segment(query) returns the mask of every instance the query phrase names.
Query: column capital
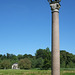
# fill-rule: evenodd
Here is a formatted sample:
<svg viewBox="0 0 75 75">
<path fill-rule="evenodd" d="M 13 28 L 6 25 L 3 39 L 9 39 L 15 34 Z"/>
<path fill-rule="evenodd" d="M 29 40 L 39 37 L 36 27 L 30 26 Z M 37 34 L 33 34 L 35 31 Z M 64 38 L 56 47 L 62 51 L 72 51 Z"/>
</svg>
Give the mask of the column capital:
<svg viewBox="0 0 75 75">
<path fill-rule="evenodd" d="M 58 3 L 51 3 L 50 5 L 52 12 L 59 12 L 60 6 L 62 6 Z"/>
</svg>

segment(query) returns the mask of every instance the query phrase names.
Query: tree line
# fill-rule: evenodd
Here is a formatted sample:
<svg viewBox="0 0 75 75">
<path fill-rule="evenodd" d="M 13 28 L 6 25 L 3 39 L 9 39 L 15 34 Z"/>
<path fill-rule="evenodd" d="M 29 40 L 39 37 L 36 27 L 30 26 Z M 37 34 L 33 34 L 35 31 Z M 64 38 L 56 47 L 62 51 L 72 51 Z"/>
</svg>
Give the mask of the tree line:
<svg viewBox="0 0 75 75">
<path fill-rule="evenodd" d="M 19 68 L 22 69 L 31 69 L 35 68 L 39 69 L 43 70 L 42 69 L 46 70 L 50 68 L 51 68 L 51 52 L 49 48 L 45 48 L 47 49 L 40 49 L 36 50 L 35 56 L 33 56 L 30 54 L 23 54 L 25 55 L 18 54 L 17 56 L 13 54 L 8 54 L 10 53 L 4 54 L 5 55 L 0 54 L 0 69 L 11 69 L 11 67 L 14 63 L 18 63 Z M 75 55 L 74 55 L 71 53 L 64 51 L 66 50 L 61 50 L 60 53 L 60 67 L 63 68 L 75 68 Z"/>
</svg>

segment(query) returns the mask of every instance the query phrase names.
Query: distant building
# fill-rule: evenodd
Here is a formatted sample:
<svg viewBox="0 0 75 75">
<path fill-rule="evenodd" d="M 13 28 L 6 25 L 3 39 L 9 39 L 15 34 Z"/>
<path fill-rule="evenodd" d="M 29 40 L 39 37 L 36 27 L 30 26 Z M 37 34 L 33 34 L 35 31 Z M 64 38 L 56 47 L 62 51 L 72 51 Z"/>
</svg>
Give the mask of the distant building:
<svg viewBox="0 0 75 75">
<path fill-rule="evenodd" d="M 14 63 L 12 66 L 12 69 L 20 69 L 18 67 L 18 63 Z"/>
</svg>

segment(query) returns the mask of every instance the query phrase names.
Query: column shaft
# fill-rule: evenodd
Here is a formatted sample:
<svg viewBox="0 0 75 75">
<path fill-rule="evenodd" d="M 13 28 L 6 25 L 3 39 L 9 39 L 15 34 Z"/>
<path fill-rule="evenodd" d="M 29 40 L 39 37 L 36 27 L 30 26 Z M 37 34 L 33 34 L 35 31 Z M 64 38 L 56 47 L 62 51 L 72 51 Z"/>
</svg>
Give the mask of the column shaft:
<svg viewBox="0 0 75 75">
<path fill-rule="evenodd" d="M 60 56 L 59 43 L 59 12 L 52 12 L 52 75 L 60 75 Z"/>
</svg>

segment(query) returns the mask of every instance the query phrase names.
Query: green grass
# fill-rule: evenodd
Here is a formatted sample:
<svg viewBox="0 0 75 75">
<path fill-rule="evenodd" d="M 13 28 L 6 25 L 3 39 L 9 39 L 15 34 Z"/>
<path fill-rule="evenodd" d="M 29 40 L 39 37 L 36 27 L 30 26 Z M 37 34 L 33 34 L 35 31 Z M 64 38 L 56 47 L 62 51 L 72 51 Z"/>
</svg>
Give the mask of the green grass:
<svg viewBox="0 0 75 75">
<path fill-rule="evenodd" d="M 52 72 L 50 70 L 0 70 L 0 75 L 48 75 Z"/>
<path fill-rule="evenodd" d="M 0 75 L 51 75 L 51 70 L 13 70 L 9 69 L 11 70 L 0 70 Z M 71 70 L 73 69 L 69 70 L 61 70 L 61 75 L 75 75 L 75 70 Z"/>
<path fill-rule="evenodd" d="M 75 73 L 66 73 L 63 75 L 75 75 Z"/>
</svg>

